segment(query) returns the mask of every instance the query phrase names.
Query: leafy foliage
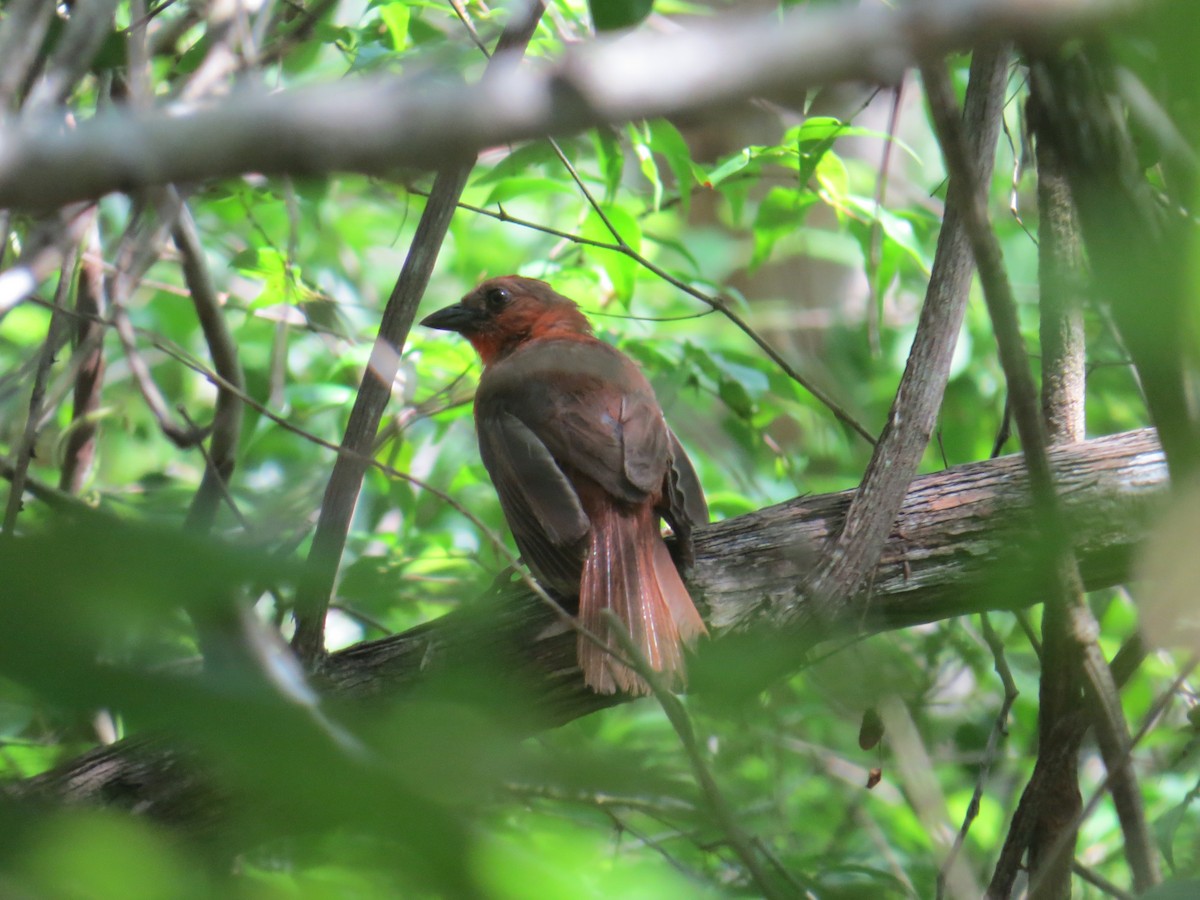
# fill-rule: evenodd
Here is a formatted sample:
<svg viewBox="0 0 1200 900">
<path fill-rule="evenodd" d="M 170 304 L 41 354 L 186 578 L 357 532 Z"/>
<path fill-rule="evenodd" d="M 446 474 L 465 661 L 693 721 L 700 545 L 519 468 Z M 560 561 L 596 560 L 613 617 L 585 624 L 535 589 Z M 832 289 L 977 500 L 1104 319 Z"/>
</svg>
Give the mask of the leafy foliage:
<svg viewBox="0 0 1200 900">
<path fill-rule="evenodd" d="M 228 497 L 213 538 L 184 534 L 184 518 L 207 465 L 200 448 L 173 444 L 143 399 L 135 364 L 192 423 L 214 418 L 213 363 L 175 252 L 153 243 L 141 198 L 104 197 L 81 253 L 0 320 L 0 444 L 9 462 L 32 450 L 24 507 L 0 547 L 6 588 L 0 597 L 0 771 L 10 782 L 48 771 L 108 737 L 171 734 L 213 772 L 234 813 L 183 838 L 149 818 L 2 801 L 1 892 L 70 897 L 247 896 L 720 897 L 759 891 L 721 826 L 662 709 L 646 699 L 531 737 L 505 714 L 519 692 L 485 659 L 436 694 L 390 704 L 316 704 L 277 657 L 326 482 L 386 301 L 424 206 L 431 178 L 415 171 L 385 180 L 346 175 L 307 179 L 244 177 L 194 186 L 187 198 L 244 375 L 247 408 Z M 812 95 L 801 109 L 744 104 L 709 122 L 653 120 L 487 151 L 474 169 L 426 296 L 431 310 L 460 296 L 482 277 L 512 272 L 544 279 L 579 301 L 601 334 L 642 364 L 698 470 L 716 518 L 728 518 L 801 495 L 857 485 L 872 449 L 703 297 L 719 298 L 872 434 L 883 427 L 907 353 L 936 246 L 944 188 L 941 158 L 914 90 Z M 687 708 L 717 786 L 785 892 L 826 897 L 932 897 L 950 836 L 965 816 L 1003 694 L 980 622 L 965 617 L 834 647 L 794 675 L 748 697 L 688 697 Z M 511 559 L 488 536 L 507 532 L 475 446 L 469 405 L 478 365 L 466 343 L 415 329 L 408 340 L 342 563 L 329 637 L 334 648 L 416 627 L 482 596 Z M 161 101 L 204 86 L 199 74 L 234 47 L 239 79 L 279 87 L 395 69 L 474 79 L 483 62 L 470 31 L 492 39 L 505 15 L 499 6 L 400 1 L 250 8 L 226 31 L 197 4 L 119 3 L 115 29 L 69 101 L 79 117 L 137 91 Z M 1040 664 L 1023 616 L 993 617 L 1020 694 L 962 852 L 971 872 L 986 881 L 1034 755 Z M 54 491 L 78 421 L 71 397 L 81 355 L 50 346 L 88 267 L 100 267 L 135 330 L 132 351 L 106 332 L 102 399 L 85 421 L 99 429 L 87 482 L 75 495 Z M 1137 749 L 1148 814 L 1172 876 L 1196 879 L 1196 727 L 1186 689 Z M 986 310 L 972 303 L 926 470 L 987 457 L 1004 415 L 1005 393 Z M 1029 345 L 1037 350 L 1036 205 L 1016 101 L 990 195 Z M 1107 318 L 1088 311 L 1088 421 L 1097 435 L 1148 424 L 1138 386 Z M 942 815 L 934 831 L 896 771 L 889 743 L 864 751 L 856 740 L 863 715 L 892 697 L 912 720 L 929 757 Z M 529 51 L 548 58 L 591 30 L 633 27 L 650 15 L 652 3 L 553 0 Z M 232 597 L 253 604 L 257 649 L 198 674 L 205 628 L 227 629 Z M 1121 831 L 1106 807 L 1083 823 L 1082 863 L 1122 882 Z M 1121 697 L 1134 723 L 1146 717 L 1180 670 L 1167 653 L 1147 658 Z M 1092 596 L 1108 656 L 1139 629 L 1134 599 L 1122 589 Z M 39 221 L 11 221 L 7 265 L 35 243 Z M 39 366 L 48 366 L 31 448 L 24 431 Z M 148 250 L 155 261 L 124 297 L 117 276 Z M 1152 75 L 1167 64 L 1142 44 L 1116 42 Z M 654 17 L 708 15 L 707 6 L 658 2 Z M 146 33 L 153 56 L 139 71 L 131 48 Z M 64 23 L 56 21 L 40 53 L 50 55 Z M 461 703 L 468 686 L 492 705 Z M 883 783 L 863 789 L 875 766 Z"/>
</svg>

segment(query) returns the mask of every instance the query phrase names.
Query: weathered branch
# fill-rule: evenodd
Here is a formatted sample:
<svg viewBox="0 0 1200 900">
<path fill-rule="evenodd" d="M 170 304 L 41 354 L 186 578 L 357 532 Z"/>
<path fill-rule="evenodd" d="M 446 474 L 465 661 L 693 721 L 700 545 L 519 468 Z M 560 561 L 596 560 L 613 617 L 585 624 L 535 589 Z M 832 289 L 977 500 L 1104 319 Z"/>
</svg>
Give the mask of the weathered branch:
<svg viewBox="0 0 1200 900">
<path fill-rule="evenodd" d="M 589 42 L 542 67 L 516 67 L 478 86 L 451 85 L 410 76 L 355 79 L 275 93 L 245 91 L 208 108 L 162 108 L 151 113 L 111 110 L 69 129 L 51 122 L 0 129 L 0 207 L 39 209 L 153 184 L 180 183 L 246 173 L 310 175 L 335 171 L 383 174 L 408 164 L 432 169 L 486 147 L 545 135 L 573 132 L 593 124 L 708 110 L 749 96 L 800 96 L 807 88 L 843 80 L 895 82 L 916 57 L 967 47 L 982 37 L 1042 43 L 1087 31 L 1142 3 L 1128 0 L 945 0 L 935 3 L 820 9 L 798 8 L 781 19 L 774 14 L 718 18 L 671 34 L 637 33 Z"/>
<path fill-rule="evenodd" d="M 181 198 L 178 216 L 172 231 L 174 241 L 181 254 L 183 273 L 215 370 L 229 386 L 218 389 L 206 468 L 200 485 L 189 509 L 186 521 L 187 526 L 202 534 L 211 530 L 221 499 L 227 496 L 229 480 L 235 467 L 238 443 L 241 438 L 244 408 L 239 395 L 244 387 L 244 377 L 236 343 L 224 319 L 211 274 L 208 269 L 195 223 L 185 202 Z"/>
<path fill-rule="evenodd" d="M 892 629 L 987 609 L 1021 607 L 1039 600 L 1035 561 L 1042 549 L 1032 526 L 1028 484 L 1021 456 L 1012 456 L 953 468 L 915 480 L 870 590 L 846 605 L 842 627 L 849 631 Z M 332 696 L 350 699 L 395 697 L 423 682 L 438 683 L 439 677 L 488 659 L 490 684 L 478 690 L 494 698 L 498 684 L 513 685 L 512 697 L 521 696 L 525 727 L 536 728 L 577 718 L 620 700 L 587 692 L 575 666 L 575 637 L 557 624 L 553 614 L 518 585 L 404 634 L 358 645 L 329 657 L 321 673 L 322 686 Z M 852 491 L 795 500 L 701 529 L 696 538 L 697 563 L 691 580 L 719 639 L 701 650 L 692 685 L 698 691 L 727 688 L 731 670 L 719 661 L 723 653 L 752 641 L 754 656 L 762 655 L 801 588 L 817 548 L 840 528 Z M 1147 531 L 1168 483 L 1165 463 L 1153 431 L 1142 430 L 1051 450 L 1051 461 L 1087 588 L 1100 588 L 1128 578 L 1130 555 Z M 122 744 L 93 751 L 65 767 L 27 782 L 22 789 L 58 801 L 120 803 L 178 823 L 194 809 L 211 810 L 198 798 L 200 782 L 185 784 L 177 753 L 163 759 L 177 777 L 161 778 L 144 741 L 131 751 Z M 827 631 L 783 635 L 789 659 L 831 634 Z M 181 811 L 172 805 L 172 796 L 188 806 Z"/>
<path fill-rule="evenodd" d="M 843 528 L 826 551 L 821 565 L 810 581 L 810 593 L 817 598 L 845 599 L 872 571 L 927 447 L 941 406 L 969 294 L 974 265 L 959 209 L 969 186 L 952 177 L 947 194 L 947 206 L 925 299 L 910 353 L 883 432 L 850 507 Z M 971 74 L 963 114 L 965 130 L 972 136 L 971 150 L 977 170 L 991 177 L 1007 79 L 1009 47 L 979 49 L 972 58 Z"/>
</svg>

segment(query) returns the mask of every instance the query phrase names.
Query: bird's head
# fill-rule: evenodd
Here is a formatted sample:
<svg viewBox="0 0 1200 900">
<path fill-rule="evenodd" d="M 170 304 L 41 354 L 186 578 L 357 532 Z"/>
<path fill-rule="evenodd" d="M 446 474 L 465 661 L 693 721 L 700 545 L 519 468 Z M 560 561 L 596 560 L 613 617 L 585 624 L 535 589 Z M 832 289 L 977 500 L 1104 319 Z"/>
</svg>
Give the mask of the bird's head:
<svg viewBox="0 0 1200 900">
<path fill-rule="evenodd" d="M 591 334 L 591 326 L 573 301 L 557 293 L 545 282 L 513 275 L 488 279 L 457 303 L 437 311 L 422 320 L 423 326 L 460 333 L 475 347 L 485 365 L 502 358 L 527 341 L 534 339 Z"/>
</svg>

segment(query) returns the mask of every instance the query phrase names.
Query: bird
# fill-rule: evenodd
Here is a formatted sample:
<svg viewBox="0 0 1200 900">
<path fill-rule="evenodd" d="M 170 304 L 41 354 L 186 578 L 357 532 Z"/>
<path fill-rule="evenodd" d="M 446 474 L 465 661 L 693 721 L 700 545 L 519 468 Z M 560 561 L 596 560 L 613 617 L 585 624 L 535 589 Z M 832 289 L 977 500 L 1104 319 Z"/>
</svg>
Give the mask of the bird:
<svg viewBox="0 0 1200 900">
<path fill-rule="evenodd" d="M 709 520 L 707 505 L 694 466 L 666 421 L 652 388 L 636 363 L 597 336 L 576 303 L 540 280 L 511 275 L 488 279 L 457 302 L 422 319 L 424 327 L 459 333 L 471 343 L 484 364 L 473 406 L 480 453 L 521 556 L 539 583 L 562 601 L 578 601 L 577 659 L 586 685 L 597 693 L 646 695 L 651 687 L 631 666 L 605 610 L 612 610 L 642 656 L 670 690 L 687 687 L 685 651 L 708 632 L 663 537 L 660 520 L 666 520 L 676 538 L 676 554 L 685 569 L 693 563 L 692 531 Z"/>
</svg>

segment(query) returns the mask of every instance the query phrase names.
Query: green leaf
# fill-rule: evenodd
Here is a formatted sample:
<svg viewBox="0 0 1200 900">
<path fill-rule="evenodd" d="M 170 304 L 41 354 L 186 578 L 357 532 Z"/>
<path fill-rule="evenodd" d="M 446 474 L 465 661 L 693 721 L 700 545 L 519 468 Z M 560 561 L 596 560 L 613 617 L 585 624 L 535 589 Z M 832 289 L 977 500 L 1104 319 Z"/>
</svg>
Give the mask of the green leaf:
<svg viewBox="0 0 1200 900">
<path fill-rule="evenodd" d="M 595 29 L 599 32 L 617 30 L 631 27 L 641 23 L 651 13 L 653 6 L 653 0 L 589 0 L 588 5 Z"/>
<path fill-rule="evenodd" d="M 754 250 L 750 265 L 753 270 L 768 259 L 776 243 L 782 238 L 797 231 L 803 222 L 807 212 L 816 202 L 816 195 L 809 191 L 802 191 L 789 187 L 777 187 L 770 190 L 759 206 L 753 228 L 754 240 Z"/>
<path fill-rule="evenodd" d="M 663 186 L 653 152 L 642 131 L 638 126 L 631 124 L 626 128 L 642 173 L 651 184 L 653 192 L 652 196 L 651 207 L 655 212 L 661 208 Z"/>
<path fill-rule="evenodd" d="M 577 188 L 560 180 L 535 177 L 509 177 L 497 182 L 482 205 L 486 206 L 506 202 L 515 198 L 544 196 L 551 194 L 564 194 L 573 196 L 577 194 Z"/>
<path fill-rule="evenodd" d="M 51 315 L 49 310 L 23 302 L 10 311 L 0 320 L 0 341 L 7 341 L 22 347 L 29 347 L 45 341 Z"/>
<path fill-rule="evenodd" d="M 649 123 L 648 128 L 650 137 L 649 144 L 653 151 L 663 156 L 674 175 L 680 199 L 682 218 L 686 220 L 689 211 L 691 190 L 703 179 L 703 171 L 692 161 L 690 150 L 684 138 L 673 124 L 666 120 L 658 119 Z"/>
<path fill-rule="evenodd" d="M 394 2 L 379 7 L 380 17 L 387 29 L 392 49 L 396 51 L 404 50 L 408 43 L 408 29 L 410 17 L 409 7 L 406 3 Z"/>
<path fill-rule="evenodd" d="M 750 418 L 755 410 L 755 405 L 744 385 L 739 381 L 724 375 L 720 380 L 718 389 L 720 397 L 735 414 L 743 418 Z"/>
<path fill-rule="evenodd" d="M 835 207 L 840 209 L 844 207 L 850 189 L 848 172 L 844 162 L 838 155 L 832 152 L 826 152 L 816 166 L 815 174 L 818 183 L 826 193 L 828 201 Z"/>
<path fill-rule="evenodd" d="M 621 145 L 614 133 L 604 127 L 593 130 L 593 140 L 601 177 L 605 188 L 605 202 L 610 204 L 614 200 L 622 178 L 624 167 L 624 153 Z"/>
<path fill-rule="evenodd" d="M 615 296 L 627 306 L 632 297 L 638 266 L 637 262 L 622 252 L 588 247 L 587 255 L 599 263 L 607 275 L 613 287 Z M 633 251 L 641 252 L 641 230 L 636 219 L 620 207 L 606 205 L 604 209 L 605 215 L 624 241 Z M 612 233 L 595 211 L 591 210 L 585 219 L 581 232 L 582 236 L 592 240 L 610 243 L 615 242 Z"/>
<path fill-rule="evenodd" d="M 479 186 L 494 183 L 506 178 L 528 176 L 531 168 L 550 163 L 562 168 L 549 144 L 544 141 L 538 141 L 517 148 L 508 154 L 488 170 L 473 180 L 472 185 Z"/>
<path fill-rule="evenodd" d="M 732 175 L 745 169 L 751 160 L 751 148 L 744 148 L 731 156 L 708 173 L 706 180 L 710 186 L 715 187 Z"/>
</svg>

